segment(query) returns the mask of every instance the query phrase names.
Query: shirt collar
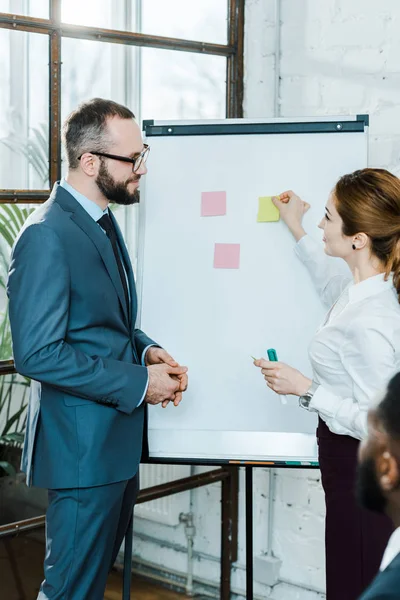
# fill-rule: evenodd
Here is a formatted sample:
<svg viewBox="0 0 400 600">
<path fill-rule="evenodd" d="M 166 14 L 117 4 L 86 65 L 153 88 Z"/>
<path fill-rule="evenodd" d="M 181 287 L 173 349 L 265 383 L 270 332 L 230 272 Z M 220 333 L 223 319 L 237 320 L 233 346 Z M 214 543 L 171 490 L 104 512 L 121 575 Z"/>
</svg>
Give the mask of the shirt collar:
<svg viewBox="0 0 400 600">
<path fill-rule="evenodd" d="M 72 195 L 87 213 L 97 222 L 103 215 L 108 214 L 108 206 L 104 211 L 94 202 L 90 200 L 85 196 L 73 188 L 63 177 L 60 182 L 60 186 L 62 187 Z"/>
<path fill-rule="evenodd" d="M 351 284 L 349 288 L 349 302 L 357 302 L 390 289 L 394 291 L 393 282 L 393 277 L 391 274 L 385 282 L 385 275 L 381 272 L 380 274 L 370 277 L 361 282 L 357 283 Z"/>
<path fill-rule="evenodd" d="M 389 540 L 388 544 L 384 553 L 380 568 L 380 572 L 387 568 L 400 551 L 400 526 L 392 534 Z"/>
</svg>

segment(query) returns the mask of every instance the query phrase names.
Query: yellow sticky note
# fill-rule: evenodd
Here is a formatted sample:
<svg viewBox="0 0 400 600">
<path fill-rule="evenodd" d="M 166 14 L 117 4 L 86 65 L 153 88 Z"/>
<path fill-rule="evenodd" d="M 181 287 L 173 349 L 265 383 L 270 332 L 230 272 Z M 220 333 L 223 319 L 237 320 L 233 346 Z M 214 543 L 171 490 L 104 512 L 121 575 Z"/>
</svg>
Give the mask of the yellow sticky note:
<svg viewBox="0 0 400 600">
<path fill-rule="evenodd" d="M 259 197 L 259 205 L 258 209 L 257 222 L 274 222 L 279 221 L 280 217 L 279 211 L 272 202 L 272 197 L 268 196 L 269 197 Z"/>
</svg>

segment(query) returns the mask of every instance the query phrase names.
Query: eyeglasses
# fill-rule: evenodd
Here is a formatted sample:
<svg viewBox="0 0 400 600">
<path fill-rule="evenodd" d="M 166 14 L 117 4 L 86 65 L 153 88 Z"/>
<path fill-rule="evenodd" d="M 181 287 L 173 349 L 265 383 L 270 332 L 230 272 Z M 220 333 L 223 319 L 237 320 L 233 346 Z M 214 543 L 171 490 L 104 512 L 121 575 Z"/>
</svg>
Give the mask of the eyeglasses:
<svg viewBox="0 0 400 600">
<path fill-rule="evenodd" d="M 144 144 L 144 149 L 137 157 L 133 158 L 111 154 L 93 151 L 89 152 L 92 154 L 124 162 L 131 163 L 132 165 L 132 169 L 133 173 L 137 173 L 141 166 L 145 164 L 147 160 L 150 151 L 150 147 L 146 144 Z M 82 156 L 82 154 L 79 158 L 79 161 Z"/>
</svg>

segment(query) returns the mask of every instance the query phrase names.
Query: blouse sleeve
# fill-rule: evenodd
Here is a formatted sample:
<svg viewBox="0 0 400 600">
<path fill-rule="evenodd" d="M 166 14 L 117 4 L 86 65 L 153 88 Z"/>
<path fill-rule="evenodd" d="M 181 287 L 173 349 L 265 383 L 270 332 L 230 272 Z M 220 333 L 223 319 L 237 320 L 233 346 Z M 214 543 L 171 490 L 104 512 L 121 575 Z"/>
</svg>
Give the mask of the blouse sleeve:
<svg viewBox="0 0 400 600">
<path fill-rule="evenodd" d="M 352 279 L 351 273 L 345 264 L 341 265 L 338 261 L 327 256 L 319 244 L 307 234 L 295 245 L 295 250 L 296 254 L 303 263 L 307 269 L 322 301 L 329 309 L 332 306 Z"/>
<path fill-rule="evenodd" d="M 378 393 L 382 393 L 390 379 L 396 371 L 396 355 L 391 333 L 391 328 L 387 318 L 371 318 L 366 326 L 357 321 L 352 324 L 347 333 L 345 342 L 340 350 L 340 357 L 344 368 L 352 379 L 352 397 L 342 397 L 337 395 L 322 385 L 318 388 L 311 401 L 309 408 L 318 412 L 331 431 L 338 434 L 349 435 L 361 439 L 367 435 L 367 412 Z"/>
</svg>

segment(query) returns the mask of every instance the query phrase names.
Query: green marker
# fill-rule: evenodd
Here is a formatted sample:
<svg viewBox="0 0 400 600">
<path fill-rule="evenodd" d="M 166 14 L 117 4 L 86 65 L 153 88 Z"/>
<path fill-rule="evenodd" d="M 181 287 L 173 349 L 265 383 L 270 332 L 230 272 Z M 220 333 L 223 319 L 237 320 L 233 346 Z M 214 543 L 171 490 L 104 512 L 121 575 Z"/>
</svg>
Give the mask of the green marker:
<svg viewBox="0 0 400 600">
<path fill-rule="evenodd" d="M 272 348 L 267 350 L 268 359 L 271 361 L 276 362 L 278 361 L 278 357 L 275 349 Z"/>
<path fill-rule="evenodd" d="M 267 350 L 267 355 L 269 360 L 273 362 L 278 362 L 278 358 L 276 350 L 272 348 L 271 348 Z M 280 395 L 282 405 L 283 404 L 287 404 L 287 400 L 286 395 Z"/>
</svg>

